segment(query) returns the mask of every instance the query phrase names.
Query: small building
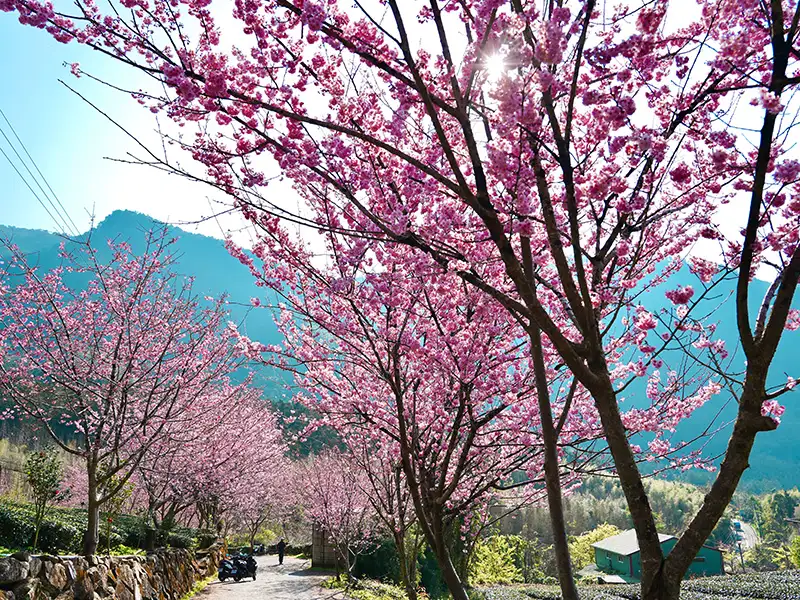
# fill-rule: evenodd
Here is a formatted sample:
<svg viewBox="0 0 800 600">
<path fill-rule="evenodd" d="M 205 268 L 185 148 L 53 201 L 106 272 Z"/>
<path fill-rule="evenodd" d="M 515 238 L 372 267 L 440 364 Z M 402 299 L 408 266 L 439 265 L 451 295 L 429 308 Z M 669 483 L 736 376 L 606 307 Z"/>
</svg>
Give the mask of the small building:
<svg viewBox="0 0 800 600">
<path fill-rule="evenodd" d="M 595 564 L 598 570 L 604 573 L 620 575 L 626 580 L 637 581 L 641 578 L 641 564 L 639 548 L 635 530 L 631 529 L 593 544 L 595 559 Z M 686 577 L 718 575 L 724 574 L 722 551 L 717 548 L 704 545 L 692 563 L 687 572 Z M 669 553 L 677 542 L 677 537 L 666 534 L 659 534 L 659 539 L 665 556 Z"/>
</svg>

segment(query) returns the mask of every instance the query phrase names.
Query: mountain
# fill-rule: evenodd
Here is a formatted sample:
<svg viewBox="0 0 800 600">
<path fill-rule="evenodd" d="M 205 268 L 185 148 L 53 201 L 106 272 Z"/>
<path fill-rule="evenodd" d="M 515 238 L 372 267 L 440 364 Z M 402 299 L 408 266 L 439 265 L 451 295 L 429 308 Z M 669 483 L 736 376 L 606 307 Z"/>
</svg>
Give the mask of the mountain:
<svg viewBox="0 0 800 600">
<path fill-rule="evenodd" d="M 178 257 L 176 269 L 181 274 L 193 277 L 196 292 L 199 296 L 228 294 L 230 300 L 231 320 L 238 323 L 250 337 L 264 343 L 279 343 L 280 337 L 269 310 L 249 308 L 251 297 L 265 298 L 265 290 L 257 286 L 247 268 L 231 257 L 220 240 L 170 227 L 171 233 L 178 237 L 174 247 Z M 787 394 L 781 400 L 787 407 L 778 430 L 758 435 L 750 461 L 751 467 L 744 476 L 743 485 L 755 491 L 769 490 L 774 487 L 789 488 L 800 484 L 800 444 L 796 441 L 800 427 L 800 408 L 794 394 Z M 113 239 L 129 241 L 135 250 L 143 246 L 143 232 L 162 224 L 145 215 L 128 211 L 115 211 L 90 232 L 99 248 L 98 240 Z M 57 235 L 43 231 L 0 226 L 0 237 L 10 238 L 43 269 L 55 267 L 59 262 L 58 251 L 62 239 Z M 745 365 L 742 353 L 735 342 L 738 338 L 733 299 L 733 282 L 716 289 L 714 302 L 720 304 L 713 317 L 718 323 L 717 336 L 726 341 L 737 367 Z M 693 439 L 702 433 L 708 423 L 716 416 L 718 424 L 729 423 L 735 415 L 736 407 L 732 401 L 720 394 L 680 426 L 676 436 L 682 439 Z M 770 384 L 786 382 L 787 375 L 800 376 L 800 364 L 795 353 L 800 349 L 800 332 L 786 331 L 773 363 Z M 285 375 L 264 370 L 259 373 L 260 383 L 270 399 L 277 400 L 286 398 Z M 643 301 L 652 312 L 668 306 L 663 286 L 644 293 Z M 730 429 L 729 425 L 708 441 L 705 450 L 706 455 L 714 456 L 724 452 Z M 626 389 L 623 408 L 641 404 L 644 397 L 644 384 Z M 669 281 L 668 288 L 689 284 L 699 289 L 696 278 L 684 269 Z M 767 284 L 757 280 L 752 283 L 752 303 L 754 308 L 766 292 Z M 700 482 L 704 475 L 692 472 L 684 477 Z"/>
<path fill-rule="evenodd" d="M 794 392 L 784 395 L 779 401 L 787 407 L 779 426 L 775 431 L 758 434 L 750 459 L 750 467 L 745 473 L 740 487 L 757 493 L 779 488 L 791 488 L 800 485 L 800 446 L 797 442 L 797 433 L 800 429 L 800 408 Z M 706 457 L 720 457 L 725 451 L 737 409 L 735 400 L 723 390 L 678 426 L 673 440 L 700 440 L 691 447 L 701 448 Z M 744 371 L 746 361 L 740 345 L 735 308 L 735 280 L 726 280 L 717 285 L 698 310 L 698 315 L 712 312 L 705 322 L 717 325 L 713 340 L 723 340 L 730 359 L 729 371 Z M 778 386 L 786 383 L 788 376 L 799 377 L 800 364 L 795 353 L 800 349 L 800 331 L 785 331 L 771 366 L 768 386 Z M 652 313 L 673 307 L 663 292 L 690 284 L 698 295 L 702 289 L 697 277 L 684 267 L 664 284 L 652 288 L 641 294 L 640 301 Z M 626 398 L 621 404 L 623 410 L 646 403 L 644 380 L 638 380 L 621 394 Z M 755 315 L 769 287 L 766 282 L 756 279 L 751 282 L 749 298 L 751 315 Z M 679 474 L 672 472 L 668 476 L 699 484 L 707 482 L 713 475 L 703 471 L 695 470 Z M 667 378 L 666 367 L 661 370 L 662 383 Z M 675 361 L 675 353 L 665 356 L 666 361 Z M 650 438 L 645 436 L 643 441 L 634 440 L 643 447 Z M 793 307 L 800 308 L 800 299 L 796 295 Z M 704 385 L 707 381 L 700 381 L 697 385 Z M 707 427 L 714 434 L 708 436 Z"/>
<path fill-rule="evenodd" d="M 185 231 L 173 226 L 168 226 L 169 234 L 177 238 L 171 249 L 176 257 L 175 271 L 180 275 L 194 278 L 193 291 L 198 297 L 227 295 L 229 301 L 230 320 L 238 324 L 243 333 L 266 344 L 280 343 L 280 337 L 269 309 L 251 309 L 250 298 L 258 297 L 265 301 L 266 291 L 256 285 L 253 277 L 247 268 L 229 254 L 221 240 Z M 145 232 L 165 225 L 148 216 L 130 211 L 114 211 L 91 231 L 81 235 L 82 239 L 90 234 L 101 259 L 110 255 L 106 245 L 106 239 L 129 242 L 135 252 L 144 249 Z M 5 226 L 0 226 L 0 238 L 12 241 L 27 255 L 29 263 L 37 265 L 40 270 L 52 269 L 60 264 L 59 251 L 62 242 L 69 246 L 70 242 L 58 235 L 46 231 Z M 256 371 L 257 382 L 273 400 L 284 397 L 284 376 L 266 369 Z M 80 285 L 79 277 L 73 276 L 72 281 L 65 277 L 70 285 Z M 0 259 L 8 251 L 0 245 Z"/>
</svg>

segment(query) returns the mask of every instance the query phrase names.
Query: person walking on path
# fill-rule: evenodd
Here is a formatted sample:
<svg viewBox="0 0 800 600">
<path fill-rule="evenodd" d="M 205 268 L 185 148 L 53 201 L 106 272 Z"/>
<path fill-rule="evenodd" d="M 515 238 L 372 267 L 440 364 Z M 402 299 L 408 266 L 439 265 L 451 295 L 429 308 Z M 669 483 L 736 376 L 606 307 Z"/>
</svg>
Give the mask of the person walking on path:
<svg viewBox="0 0 800 600">
<path fill-rule="evenodd" d="M 284 556 L 286 545 L 283 538 L 282 537 L 277 545 L 279 564 L 283 565 Z"/>
</svg>

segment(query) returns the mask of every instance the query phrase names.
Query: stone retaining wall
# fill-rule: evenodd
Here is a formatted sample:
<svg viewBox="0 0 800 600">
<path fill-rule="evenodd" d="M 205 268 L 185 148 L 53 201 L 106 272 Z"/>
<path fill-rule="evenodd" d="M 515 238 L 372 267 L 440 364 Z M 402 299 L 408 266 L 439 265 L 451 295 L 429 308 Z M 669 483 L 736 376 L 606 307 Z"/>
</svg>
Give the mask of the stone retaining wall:
<svg viewBox="0 0 800 600">
<path fill-rule="evenodd" d="M 169 549 L 159 550 L 146 556 L 76 557 L 32 556 L 22 553 L 0 558 L 0 600 L 177 600 L 190 591 L 196 582 L 216 574 L 219 562 L 225 553 L 220 545 L 207 550 L 194 552 L 181 549 Z"/>
</svg>

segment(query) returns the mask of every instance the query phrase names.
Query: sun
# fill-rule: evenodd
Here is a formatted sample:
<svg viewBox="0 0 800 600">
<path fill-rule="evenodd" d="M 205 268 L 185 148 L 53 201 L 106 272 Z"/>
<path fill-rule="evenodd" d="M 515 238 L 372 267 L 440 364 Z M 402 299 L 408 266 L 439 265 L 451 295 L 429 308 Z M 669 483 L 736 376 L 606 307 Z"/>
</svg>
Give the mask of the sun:
<svg viewBox="0 0 800 600">
<path fill-rule="evenodd" d="M 491 54 L 485 57 L 485 66 L 488 76 L 491 81 L 495 81 L 503 75 L 506 70 L 507 64 L 506 66 L 505 58 L 501 53 Z"/>
</svg>

